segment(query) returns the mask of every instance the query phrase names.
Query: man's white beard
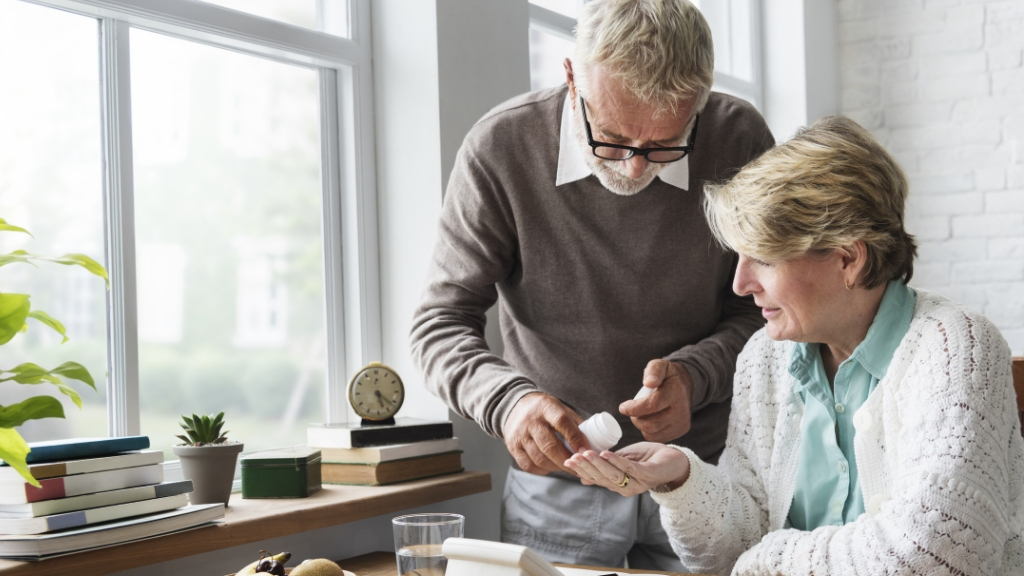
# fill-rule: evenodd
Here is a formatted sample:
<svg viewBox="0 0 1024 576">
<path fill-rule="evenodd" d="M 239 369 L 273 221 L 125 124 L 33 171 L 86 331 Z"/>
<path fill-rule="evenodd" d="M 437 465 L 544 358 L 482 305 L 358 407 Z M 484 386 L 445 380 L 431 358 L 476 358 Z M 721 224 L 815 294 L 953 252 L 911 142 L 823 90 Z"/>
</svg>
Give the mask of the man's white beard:
<svg viewBox="0 0 1024 576">
<path fill-rule="evenodd" d="M 605 160 L 593 155 L 593 149 L 588 145 L 579 105 L 572 117 L 572 127 L 577 144 L 581 146 L 586 164 L 598 178 L 602 185 L 615 194 L 626 196 L 631 196 L 645 189 L 653 180 L 668 164 L 662 163 L 650 163 L 641 175 L 633 179 L 622 172 L 626 169 L 626 161 Z"/>
</svg>

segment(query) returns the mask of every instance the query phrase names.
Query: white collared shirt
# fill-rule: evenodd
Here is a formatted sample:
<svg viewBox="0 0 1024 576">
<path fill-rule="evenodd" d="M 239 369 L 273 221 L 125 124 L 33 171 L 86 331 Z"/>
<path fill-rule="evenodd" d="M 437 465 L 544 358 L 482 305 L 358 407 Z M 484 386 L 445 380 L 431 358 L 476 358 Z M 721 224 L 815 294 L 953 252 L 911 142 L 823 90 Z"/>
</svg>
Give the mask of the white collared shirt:
<svg viewBox="0 0 1024 576">
<path fill-rule="evenodd" d="M 592 171 L 586 162 L 583 149 L 575 142 L 571 118 L 573 113 L 570 97 L 567 95 L 563 110 L 560 129 L 559 155 L 556 176 L 556 186 L 576 181 L 591 175 Z M 689 179 L 688 156 L 680 160 L 669 164 L 656 176 L 666 183 L 684 190 L 688 190 Z"/>
</svg>

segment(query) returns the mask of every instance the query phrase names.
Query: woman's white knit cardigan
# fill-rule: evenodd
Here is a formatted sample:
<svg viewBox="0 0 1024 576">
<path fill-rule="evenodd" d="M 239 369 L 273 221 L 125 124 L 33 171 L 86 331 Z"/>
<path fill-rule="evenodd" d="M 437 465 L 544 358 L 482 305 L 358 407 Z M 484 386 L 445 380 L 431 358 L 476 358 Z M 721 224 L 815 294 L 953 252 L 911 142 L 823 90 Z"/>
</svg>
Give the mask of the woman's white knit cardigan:
<svg viewBox="0 0 1024 576">
<path fill-rule="evenodd" d="M 804 531 L 784 528 L 794 494 L 803 406 L 788 370 L 793 343 L 772 341 L 763 329 L 754 335 L 739 356 L 727 444 L 718 466 L 708 465 L 684 448 L 692 464 L 689 480 L 676 491 L 652 494 L 662 506 L 661 517 L 677 554 L 690 570 L 709 574 L 864 575 L 995 575 L 1024 574 L 1024 447 L 1017 418 L 1008 345 L 988 319 L 937 295 L 920 290 L 909 332 L 900 344 L 886 374 L 854 418 L 856 459 L 867 512 L 849 524 Z"/>
</svg>

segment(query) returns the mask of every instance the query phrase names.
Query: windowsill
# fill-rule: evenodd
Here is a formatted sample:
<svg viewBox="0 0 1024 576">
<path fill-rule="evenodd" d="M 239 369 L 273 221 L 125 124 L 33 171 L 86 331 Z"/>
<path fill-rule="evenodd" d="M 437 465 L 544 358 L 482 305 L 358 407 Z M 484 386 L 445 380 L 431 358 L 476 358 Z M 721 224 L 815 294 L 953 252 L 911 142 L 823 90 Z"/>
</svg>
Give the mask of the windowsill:
<svg viewBox="0 0 1024 576">
<path fill-rule="evenodd" d="M 117 569 L 124 570 L 282 536 L 356 521 L 491 490 L 491 477 L 487 472 L 464 472 L 456 474 L 382 487 L 367 487 L 324 485 L 323 489 L 305 499 L 242 499 L 240 494 L 232 495 L 223 524 L 122 545 L 116 547 Z M 24 574 L 41 575 L 60 575 L 73 574 L 80 576 L 108 574 L 111 569 L 112 548 L 108 548 L 31 563 L 0 560 L 0 575 L 9 576 Z"/>
</svg>

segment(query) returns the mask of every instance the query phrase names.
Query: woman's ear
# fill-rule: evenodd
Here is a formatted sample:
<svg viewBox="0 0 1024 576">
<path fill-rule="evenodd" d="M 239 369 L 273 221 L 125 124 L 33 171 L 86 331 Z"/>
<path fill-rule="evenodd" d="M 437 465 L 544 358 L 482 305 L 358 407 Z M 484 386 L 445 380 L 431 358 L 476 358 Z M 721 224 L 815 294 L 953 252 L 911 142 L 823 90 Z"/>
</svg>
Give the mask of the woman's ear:
<svg viewBox="0 0 1024 576">
<path fill-rule="evenodd" d="M 838 248 L 837 251 L 840 256 L 842 271 L 846 280 L 851 286 L 856 285 L 860 278 L 862 271 L 866 268 L 868 254 L 866 244 L 863 240 L 857 240 L 851 245 L 846 247 Z"/>
</svg>

